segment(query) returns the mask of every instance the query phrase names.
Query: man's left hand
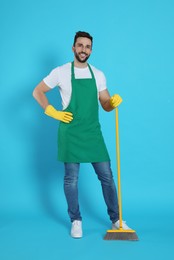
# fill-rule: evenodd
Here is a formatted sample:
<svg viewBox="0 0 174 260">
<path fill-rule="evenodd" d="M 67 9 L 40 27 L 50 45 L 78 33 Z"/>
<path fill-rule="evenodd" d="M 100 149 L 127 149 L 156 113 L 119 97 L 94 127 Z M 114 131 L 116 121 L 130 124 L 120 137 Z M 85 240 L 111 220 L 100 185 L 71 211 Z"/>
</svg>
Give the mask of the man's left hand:
<svg viewBox="0 0 174 260">
<path fill-rule="evenodd" d="M 120 105 L 122 101 L 122 98 L 117 94 L 113 95 L 110 99 L 110 103 L 113 108 L 114 108 Z"/>
</svg>

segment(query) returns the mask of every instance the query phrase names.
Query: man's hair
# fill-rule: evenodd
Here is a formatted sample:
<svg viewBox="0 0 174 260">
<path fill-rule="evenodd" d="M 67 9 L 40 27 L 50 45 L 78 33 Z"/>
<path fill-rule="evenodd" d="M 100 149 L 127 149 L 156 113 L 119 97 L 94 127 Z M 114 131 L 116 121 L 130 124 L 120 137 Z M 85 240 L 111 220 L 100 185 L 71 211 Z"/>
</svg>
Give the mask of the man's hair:
<svg viewBox="0 0 174 260">
<path fill-rule="evenodd" d="M 77 40 L 77 38 L 81 37 L 85 37 L 91 40 L 91 43 L 93 43 L 93 37 L 88 33 L 83 31 L 80 31 L 76 32 L 74 39 L 74 41 L 73 45 L 74 47 Z"/>
</svg>

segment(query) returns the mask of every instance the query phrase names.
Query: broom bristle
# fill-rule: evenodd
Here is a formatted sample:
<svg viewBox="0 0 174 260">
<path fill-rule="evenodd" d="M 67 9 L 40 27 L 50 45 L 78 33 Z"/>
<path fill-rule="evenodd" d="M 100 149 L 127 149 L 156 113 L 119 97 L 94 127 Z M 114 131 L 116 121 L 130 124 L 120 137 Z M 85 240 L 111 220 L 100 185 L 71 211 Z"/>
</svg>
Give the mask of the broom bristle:
<svg viewBox="0 0 174 260">
<path fill-rule="evenodd" d="M 124 240 L 137 241 L 139 240 L 137 234 L 134 232 L 107 232 L 105 236 L 104 235 L 104 240 Z"/>
</svg>

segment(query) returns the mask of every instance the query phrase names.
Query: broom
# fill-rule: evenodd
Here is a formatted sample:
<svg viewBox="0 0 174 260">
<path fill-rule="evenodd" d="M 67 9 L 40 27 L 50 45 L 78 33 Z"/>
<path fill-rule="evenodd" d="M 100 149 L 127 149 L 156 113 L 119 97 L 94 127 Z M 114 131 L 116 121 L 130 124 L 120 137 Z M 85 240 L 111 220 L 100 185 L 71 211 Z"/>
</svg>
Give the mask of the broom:
<svg viewBox="0 0 174 260">
<path fill-rule="evenodd" d="M 131 230 L 124 230 L 122 227 L 122 211 L 121 192 L 121 188 L 120 169 L 120 160 L 119 141 L 119 134 L 118 115 L 118 108 L 117 106 L 115 110 L 116 122 L 116 147 L 117 161 L 117 165 L 118 183 L 118 196 L 119 214 L 119 229 L 115 230 L 107 230 L 107 232 L 105 236 L 104 235 L 104 240 L 129 240 L 136 241 L 138 240 L 138 236 L 136 234 L 135 230 L 129 229 Z"/>
</svg>

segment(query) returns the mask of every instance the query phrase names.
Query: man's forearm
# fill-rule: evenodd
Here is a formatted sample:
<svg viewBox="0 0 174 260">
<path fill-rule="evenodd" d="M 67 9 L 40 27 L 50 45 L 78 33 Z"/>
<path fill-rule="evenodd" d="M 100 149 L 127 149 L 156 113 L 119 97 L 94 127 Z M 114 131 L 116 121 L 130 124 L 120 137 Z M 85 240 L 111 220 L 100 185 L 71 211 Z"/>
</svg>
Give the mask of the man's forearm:
<svg viewBox="0 0 174 260">
<path fill-rule="evenodd" d="M 46 108 L 49 104 L 48 100 L 46 96 L 46 92 L 50 91 L 50 88 L 43 82 L 45 81 L 41 81 L 35 88 L 33 92 L 33 96 L 43 109 L 45 110 Z"/>
<path fill-rule="evenodd" d="M 48 100 L 45 94 L 46 93 L 40 92 L 42 91 L 37 90 L 37 87 L 33 92 L 33 96 L 43 109 L 45 110 L 46 108 L 49 104 Z"/>
<path fill-rule="evenodd" d="M 110 99 L 109 99 L 103 103 L 102 104 L 103 109 L 108 112 L 112 111 L 114 109 L 111 105 L 110 103 Z"/>
</svg>

